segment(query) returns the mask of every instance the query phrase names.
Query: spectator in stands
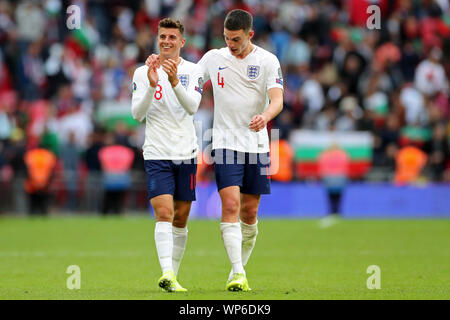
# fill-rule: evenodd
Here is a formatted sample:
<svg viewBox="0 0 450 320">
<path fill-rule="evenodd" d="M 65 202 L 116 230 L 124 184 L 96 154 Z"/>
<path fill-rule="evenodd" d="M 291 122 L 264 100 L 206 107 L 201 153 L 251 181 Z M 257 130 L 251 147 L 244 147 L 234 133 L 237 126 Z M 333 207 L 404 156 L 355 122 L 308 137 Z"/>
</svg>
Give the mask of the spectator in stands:
<svg viewBox="0 0 450 320">
<path fill-rule="evenodd" d="M 347 96 L 343 98 L 339 104 L 339 107 L 341 114 L 336 120 L 335 127 L 336 131 L 355 131 L 357 127 L 357 123 L 362 116 L 363 113 L 361 108 L 358 104 L 356 97 L 352 96 Z"/>
<path fill-rule="evenodd" d="M 31 43 L 27 46 L 26 53 L 21 57 L 20 66 L 21 74 L 20 80 L 21 84 L 20 88 L 24 98 L 31 101 L 41 98 L 43 94 L 47 79 L 44 70 L 44 63 L 41 57 L 42 43 L 37 41 Z"/>
<path fill-rule="evenodd" d="M 126 125 L 123 121 L 117 121 L 115 125 L 113 133 L 114 133 L 114 139 L 116 143 L 116 144 L 128 147 L 131 147 L 129 139 L 129 131 Z"/>
<path fill-rule="evenodd" d="M 87 176 L 85 186 L 86 201 L 86 205 L 87 211 L 92 212 L 100 212 L 101 207 L 100 206 L 102 194 L 102 190 L 98 187 L 102 184 L 102 169 L 99 157 L 99 153 L 104 145 L 103 141 L 104 139 L 104 132 L 100 129 L 96 129 L 89 137 L 87 147 L 84 154 L 84 160 L 87 170 Z"/>
<path fill-rule="evenodd" d="M 66 209 L 70 212 L 75 212 L 78 208 L 78 197 L 79 171 L 80 157 L 81 151 L 79 147 L 76 142 L 76 133 L 73 131 L 71 131 L 68 136 L 68 140 L 61 144 L 60 153 L 60 158 L 62 162 L 63 166 L 63 172 L 66 191 L 67 192 Z"/>
<path fill-rule="evenodd" d="M 337 110 L 335 106 L 331 104 L 326 104 L 323 109 L 315 120 L 314 129 L 320 131 L 326 131 L 330 130 L 331 127 L 334 126 L 338 115 Z"/>
<path fill-rule="evenodd" d="M 284 139 L 280 139 L 278 140 L 272 140 L 270 144 L 270 169 L 271 179 L 275 181 L 286 182 L 290 182 L 293 178 L 293 174 L 294 170 L 293 166 L 294 152 L 288 141 Z"/>
<path fill-rule="evenodd" d="M 13 212 L 19 215 L 24 215 L 27 211 L 27 200 L 25 195 L 24 184 L 27 173 L 27 169 L 24 161 L 24 157 L 26 150 L 26 142 L 23 130 L 17 128 L 11 133 L 11 138 L 5 152 L 5 159 L 12 169 L 13 177 L 11 185 L 12 191 Z"/>
<path fill-rule="evenodd" d="M 39 214 L 44 215 L 48 213 L 50 190 L 50 184 L 53 176 L 57 161 L 56 156 L 49 150 L 42 148 L 35 149 L 32 149 L 27 151 L 24 156 L 24 160 L 27 171 L 27 179 L 25 182 L 25 189 L 29 197 L 29 214 Z"/>
<path fill-rule="evenodd" d="M 384 125 L 385 120 L 386 116 L 389 111 L 389 97 L 386 90 L 382 88 L 382 78 L 381 74 L 374 74 L 370 79 L 367 85 L 367 90 L 363 100 L 364 110 L 369 111 L 374 123 L 374 127 L 372 129 L 378 128 Z"/>
<path fill-rule="evenodd" d="M 304 109 L 303 121 L 306 125 L 312 123 L 317 116 L 320 111 L 323 107 L 325 103 L 325 98 L 324 94 L 323 89 L 319 81 L 319 73 L 312 73 L 303 83 L 300 90 Z"/>
<path fill-rule="evenodd" d="M 285 56 L 281 60 L 285 63 L 289 65 L 297 65 L 295 66 L 301 65 L 308 66 L 310 62 L 311 56 L 310 48 L 306 42 L 302 40 L 299 35 L 295 35 L 289 42 L 285 52 Z"/>
<path fill-rule="evenodd" d="M 405 111 L 405 118 L 406 124 L 413 126 L 417 125 L 422 126 L 426 125 L 428 121 L 428 114 L 426 108 L 425 100 L 423 94 L 417 89 L 410 84 L 405 84 L 401 90 L 400 95 L 400 101 Z"/>
<path fill-rule="evenodd" d="M 46 18 L 41 6 L 41 5 L 38 1 L 24 0 L 17 5 L 15 13 L 15 20 L 17 24 L 17 33 L 18 39 L 26 44 L 36 41 L 40 39 L 45 35 L 46 29 Z"/>
<path fill-rule="evenodd" d="M 318 162 L 319 168 L 319 175 L 326 189 L 328 196 L 331 219 L 326 219 L 321 221 L 320 224 L 323 228 L 335 222 L 334 218 L 340 213 L 341 207 L 341 201 L 342 195 L 348 182 L 350 159 L 346 151 L 336 145 L 332 145 L 331 147 L 320 154 Z"/>
<path fill-rule="evenodd" d="M 113 213 L 118 214 L 123 212 L 125 197 L 127 192 L 131 185 L 131 174 L 130 170 L 133 164 L 134 158 L 134 153 L 132 149 L 115 143 L 113 134 L 108 132 L 105 143 L 106 145 L 99 150 L 99 157 L 103 172 L 103 182 L 104 194 L 102 212 L 105 215 L 112 211 Z"/>
<path fill-rule="evenodd" d="M 420 57 L 417 49 L 414 48 L 413 42 L 409 40 L 404 43 L 401 58 L 399 62 L 399 67 L 402 73 L 403 78 L 405 82 L 413 82 L 414 80 L 415 72 L 416 68 L 420 61 Z"/>
<path fill-rule="evenodd" d="M 433 138 L 430 142 L 430 157 L 429 159 L 432 172 L 432 177 L 434 181 L 443 181 L 446 168 L 449 157 L 449 144 L 447 136 L 446 127 L 444 123 L 438 123 L 433 129 Z"/>
<path fill-rule="evenodd" d="M 447 77 L 445 71 L 443 67 L 440 63 L 442 56 L 442 50 L 438 47 L 433 47 L 428 55 L 428 58 L 422 61 L 418 66 L 416 70 L 415 77 L 415 86 L 421 93 L 430 98 L 441 92 L 445 92 L 448 88 L 448 82 Z"/>
<path fill-rule="evenodd" d="M 405 146 L 399 150 L 395 156 L 396 166 L 396 170 L 394 179 L 394 183 L 398 185 L 413 184 L 418 182 L 423 169 L 428 159 L 428 157 L 423 151 L 416 147 L 412 146 Z"/>
<path fill-rule="evenodd" d="M 400 130 L 400 123 L 398 117 L 394 113 L 390 113 L 387 117 L 385 125 L 378 138 L 379 142 L 374 151 L 375 154 L 374 165 L 379 165 L 384 167 L 388 170 L 394 170 L 395 166 L 395 154 L 399 148 Z"/>
<path fill-rule="evenodd" d="M 346 84 L 348 88 L 348 92 L 352 94 L 358 94 L 358 84 L 363 73 L 365 69 L 367 63 L 363 56 L 357 51 L 357 50 L 353 49 L 347 53 L 343 62 L 342 68 L 340 71 L 341 80 Z"/>
</svg>

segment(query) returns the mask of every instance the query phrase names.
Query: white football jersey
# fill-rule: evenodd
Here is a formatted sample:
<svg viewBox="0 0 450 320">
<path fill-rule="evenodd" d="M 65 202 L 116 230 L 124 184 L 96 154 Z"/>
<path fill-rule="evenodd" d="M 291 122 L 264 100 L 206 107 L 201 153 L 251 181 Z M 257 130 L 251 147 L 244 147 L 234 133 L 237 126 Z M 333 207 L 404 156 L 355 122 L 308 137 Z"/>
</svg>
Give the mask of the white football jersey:
<svg viewBox="0 0 450 320">
<path fill-rule="evenodd" d="M 239 59 L 233 56 L 227 47 L 208 51 L 198 63 L 204 68 L 205 83 L 210 78 L 213 88 L 214 102 L 213 149 L 225 148 L 242 152 L 258 153 L 269 152 L 269 141 L 267 127 L 257 132 L 250 130 L 249 125 L 253 116 L 263 113 L 269 103 L 268 90 L 272 88 L 283 88 L 283 79 L 280 64 L 276 56 L 258 46 L 254 45 L 254 50 L 243 59 Z"/>
<path fill-rule="evenodd" d="M 448 86 L 446 73 L 444 68 L 441 64 L 435 63 L 427 59 L 422 61 L 417 67 L 415 73 L 415 86 L 423 93 L 427 95 L 433 95 L 440 91 L 445 92 Z"/>
<path fill-rule="evenodd" d="M 145 160 L 180 160 L 191 159 L 197 156 L 199 146 L 198 146 L 196 133 L 193 121 L 193 115 L 189 115 L 181 105 L 168 79 L 167 73 L 161 67 L 157 69 L 159 80 L 149 108 L 146 115 L 145 141 L 143 147 L 143 156 Z M 189 95 L 200 95 L 201 99 L 203 82 L 202 77 L 203 77 L 202 68 L 194 63 L 181 59 L 177 70 L 177 74 L 181 84 L 187 91 Z M 145 65 L 136 69 L 133 76 L 133 84 L 132 105 L 137 103 L 142 100 L 150 85 L 147 75 L 148 67 Z"/>
</svg>

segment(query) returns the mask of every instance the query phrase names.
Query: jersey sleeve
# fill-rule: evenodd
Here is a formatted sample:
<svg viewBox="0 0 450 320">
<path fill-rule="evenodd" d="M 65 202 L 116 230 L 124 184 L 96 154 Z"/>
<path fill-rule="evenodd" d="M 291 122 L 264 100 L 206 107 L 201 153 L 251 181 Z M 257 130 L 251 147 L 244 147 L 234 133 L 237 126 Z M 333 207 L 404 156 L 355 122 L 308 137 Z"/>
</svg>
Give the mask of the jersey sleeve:
<svg viewBox="0 0 450 320">
<path fill-rule="evenodd" d="M 266 84 L 267 90 L 268 90 L 272 88 L 279 88 L 283 89 L 283 77 L 281 67 L 279 61 L 276 57 L 275 55 L 270 55 L 270 57 L 266 60 L 267 76 L 267 86 Z"/>
<path fill-rule="evenodd" d="M 203 56 L 197 64 L 198 65 L 201 67 L 201 71 L 203 75 L 203 79 L 204 83 L 208 81 L 210 78 L 208 70 L 208 65 L 211 58 L 212 52 L 214 50 L 210 50 Z"/>
<path fill-rule="evenodd" d="M 195 65 L 190 75 L 190 79 L 189 83 L 186 89 L 182 86 L 180 81 L 174 89 L 174 91 L 180 103 L 185 110 L 191 115 L 195 113 L 198 109 L 202 97 L 203 83 L 203 68 L 199 65 Z"/>
<path fill-rule="evenodd" d="M 192 93 L 194 95 L 200 96 L 200 100 L 203 92 L 203 86 L 205 82 L 205 68 L 201 65 L 195 65 L 195 67 L 192 73 L 192 82 L 191 80 L 188 86 L 188 92 Z"/>
<path fill-rule="evenodd" d="M 147 79 L 143 77 L 143 69 L 139 68 L 135 70 L 133 77 L 132 92 L 131 111 L 134 119 L 138 121 L 142 121 L 145 117 L 150 106 L 152 102 L 154 93 L 155 93 L 155 88 L 150 87 Z"/>
</svg>

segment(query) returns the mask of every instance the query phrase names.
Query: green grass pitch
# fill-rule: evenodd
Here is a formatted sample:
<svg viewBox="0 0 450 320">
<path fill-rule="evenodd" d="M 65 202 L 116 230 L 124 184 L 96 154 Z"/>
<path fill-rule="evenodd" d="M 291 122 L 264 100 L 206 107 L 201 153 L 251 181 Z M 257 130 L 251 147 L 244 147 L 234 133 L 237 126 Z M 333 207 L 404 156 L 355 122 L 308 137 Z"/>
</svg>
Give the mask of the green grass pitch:
<svg viewBox="0 0 450 320">
<path fill-rule="evenodd" d="M 258 241 L 246 269 L 252 292 L 226 292 L 224 288 L 230 267 L 220 235 L 219 222 L 210 220 L 190 220 L 187 247 L 179 275 L 180 283 L 188 289 L 189 293 L 166 293 L 159 290 L 156 283 L 161 273 L 154 243 L 154 230 L 155 220 L 147 217 L 75 217 L 56 217 L 52 218 L 0 218 L 0 299 L 216 299 L 220 300 L 237 299 L 415 299 L 450 299 L 450 220 L 343 220 L 327 229 L 318 228 L 318 220 L 260 220 Z M 81 272 L 81 290 L 69 290 L 66 286 L 69 265 L 79 265 Z M 369 265 L 378 265 L 381 270 L 381 289 L 369 290 L 366 285 Z"/>
</svg>

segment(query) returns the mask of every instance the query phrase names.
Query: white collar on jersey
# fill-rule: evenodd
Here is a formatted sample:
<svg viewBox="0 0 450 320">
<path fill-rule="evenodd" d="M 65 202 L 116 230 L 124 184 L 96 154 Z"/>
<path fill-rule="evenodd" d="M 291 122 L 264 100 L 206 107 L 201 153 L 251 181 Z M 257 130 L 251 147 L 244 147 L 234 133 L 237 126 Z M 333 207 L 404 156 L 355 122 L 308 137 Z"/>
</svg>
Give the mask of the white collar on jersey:
<svg viewBox="0 0 450 320">
<path fill-rule="evenodd" d="M 231 53 L 228 47 L 224 47 L 227 49 L 227 53 L 229 57 L 233 58 L 238 61 L 244 61 L 251 55 L 255 53 L 258 47 L 258 46 L 252 43 L 252 44 L 254 47 L 253 49 L 248 55 L 241 59 L 236 57 L 233 55 Z"/>
</svg>

